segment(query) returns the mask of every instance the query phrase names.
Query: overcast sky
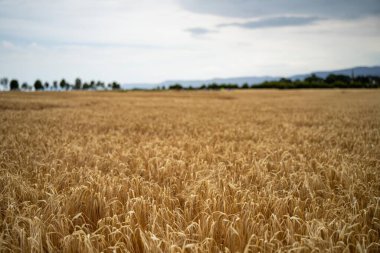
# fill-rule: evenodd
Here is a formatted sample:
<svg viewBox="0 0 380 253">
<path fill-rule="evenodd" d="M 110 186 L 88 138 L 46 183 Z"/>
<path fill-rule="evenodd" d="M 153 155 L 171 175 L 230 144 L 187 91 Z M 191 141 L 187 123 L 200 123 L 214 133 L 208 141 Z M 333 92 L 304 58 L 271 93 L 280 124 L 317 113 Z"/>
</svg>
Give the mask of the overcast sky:
<svg viewBox="0 0 380 253">
<path fill-rule="evenodd" d="M 170 79 L 206 79 L 216 77 L 229 77 L 261 75 L 280 75 L 285 76 L 319 70 L 329 70 L 364 65 L 380 65 L 380 0 L 161 0 L 0 0 L 0 77 L 4 76 L 30 82 L 38 78 L 47 81 L 57 80 L 64 78 L 71 82 L 77 77 L 88 80 L 118 81 L 122 83 L 149 82 L 158 82 Z"/>
</svg>

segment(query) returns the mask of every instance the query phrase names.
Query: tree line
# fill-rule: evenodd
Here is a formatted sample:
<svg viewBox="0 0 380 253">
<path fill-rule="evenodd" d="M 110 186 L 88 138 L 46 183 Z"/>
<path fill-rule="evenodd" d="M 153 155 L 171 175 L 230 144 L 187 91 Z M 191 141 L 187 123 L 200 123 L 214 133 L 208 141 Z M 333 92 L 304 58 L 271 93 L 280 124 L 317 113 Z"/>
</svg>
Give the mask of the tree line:
<svg viewBox="0 0 380 253">
<path fill-rule="evenodd" d="M 169 90 L 210 90 L 233 89 L 303 89 L 312 88 L 316 89 L 331 88 L 380 88 L 380 77 L 376 76 L 360 76 L 352 77 L 345 75 L 330 74 L 325 79 L 312 74 L 303 80 L 293 80 L 284 78 L 274 81 L 268 81 L 258 84 L 251 84 L 245 83 L 242 85 L 231 83 L 218 83 L 204 84 L 199 87 L 185 87 L 178 83 L 169 86 Z M 56 90 L 121 90 L 121 85 L 116 82 L 106 83 L 99 81 L 81 82 L 83 81 L 78 77 L 72 85 L 64 79 L 60 81 L 54 81 L 51 83 L 42 81 L 37 79 L 32 86 L 25 82 L 20 85 L 17 79 L 13 79 L 10 81 L 6 78 L 0 78 L 0 85 L 3 86 L 3 90 L 34 90 L 38 91 L 49 90 L 53 91 Z M 156 90 L 165 90 L 165 86 L 156 88 Z"/>
<path fill-rule="evenodd" d="M 174 90 L 209 90 L 232 89 L 304 89 L 311 88 L 315 89 L 332 88 L 380 88 L 380 77 L 376 76 L 363 76 L 351 77 L 346 75 L 342 75 L 330 74 L 325 78 L 321 78 L 313 74 L 302 80 L 293 80 L 285 78 L 280 79 L 275 81 L 266 81 L 262 83 L 249 85 L 248 83 L 244 83 L 244 84 L 240 86 L 236 84 L 217 84 L 219 83 L 203 84 L 202 86 L 194 88 L 195 87 L 184 87 L 179 83 L 169 86 L 169 89 Z"/>
<path fill-rule="evenodd" d="M 101 81 L 96 81 L 84 82 L 78 77 L 73 84 L 70 83 L 63 79 L 60 81 L 54 81 L 51 83 L 42 81 L 38 79 L 35 81 L 33 85 L 29 85 L 29 84 L 25 82 L 20 84 L 17 79 L 13 79 L 9 81 L 8 78 L 0 78 L 0 85 L 2 85 L 4 90 L 34 90 L 39 91 L 48 90 L 52 91 L 57 90 L 118 90 L 121 88 L 120 84 L 116 82 L 112 82 L 107 84 Z"/>
</svg>

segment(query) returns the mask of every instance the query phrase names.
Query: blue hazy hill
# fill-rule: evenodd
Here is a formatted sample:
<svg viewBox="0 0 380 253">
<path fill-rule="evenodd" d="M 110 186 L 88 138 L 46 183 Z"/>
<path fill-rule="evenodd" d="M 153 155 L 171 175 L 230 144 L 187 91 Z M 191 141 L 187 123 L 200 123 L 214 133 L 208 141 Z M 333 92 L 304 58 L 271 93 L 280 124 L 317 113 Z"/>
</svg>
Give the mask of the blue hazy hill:
<svg viewBox="0 0 380 253">
<path fill-rule="evenodd" d="M 273 81 L 277 80 L 281 78 L 280 76 L 249 76 L 247 77 L 219 78 L 208 79 L 204 80 L 170 80 L 159 83 L 146 83 L 124 84 L 123 87 L 125 89 L 131 89 L 135 88 L 142 89 L 152 89 L 163 86 L 168 87 L 171 85 L 178 83 L 185 87 L 189 87 L 191 86 L 195 88 L 205 84 L 218 83 L 216 84 L 229 83 L 241 85 L 247 83 L 250 85 L 255 84 L 259 84 L 266 81 Z M 380 66 L 376 66 L 372 67 L 357 67 L 338 70 L 326 71 L 319 71 L 296 75 L 285 77 L 294 80 L 302 80 L 314 73 L 319 77 L 326 78 L 330 74 L 335 74 L 346 75 L 351 76 L 352 74 L 355 76 L 380 76 Z"/>
</svg>

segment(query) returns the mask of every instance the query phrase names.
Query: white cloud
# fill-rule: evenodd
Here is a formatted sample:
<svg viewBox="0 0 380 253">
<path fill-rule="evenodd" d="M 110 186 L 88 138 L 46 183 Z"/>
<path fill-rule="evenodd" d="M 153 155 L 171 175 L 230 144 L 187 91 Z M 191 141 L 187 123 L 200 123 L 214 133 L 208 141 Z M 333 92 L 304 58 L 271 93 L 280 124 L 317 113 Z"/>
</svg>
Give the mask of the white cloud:
<svg viewBox="0 0 380 253">
<path fill-rule="evenodd" d="M 15 47 L 13 43 L 9 42 L 10 41 L 3 40 L 1 44 L 2 47 L 6 49 L 11 49 Z"/>
<path fill-rule="evenodd" d="M 379 64 L 380 19 L 376 17 L 368 17 L 351 20 L 323 20 L 310 26 L 287 27 L 267 29 L 242 29 L 238 26 L 229 26 L 218 30 L 218 25 L 227 23 L 243 24 L 250 20 L 243 17 L 233 17 L 200 13 L 184 9 L 177 0 L 152 1 L 108 0 L 57 1 L 43 0 L 0 0 L 0 35 L 2 42 L 0 49 L 0 68 L 3 76 L 14 77 L 31 82 L 37 78 L 48 80 L 64 78 L 73 81 L 77 75 L 87 80 L 98 80 L 128 82 L 158 82 L 167 79 L 190 79 L 247 75 L 283 75 L 300 73 L 320 69 L 329 69 L 354 66 Z M 205 34 L 207 36 L 193 36 L 189 31 Z"/>
</svg>

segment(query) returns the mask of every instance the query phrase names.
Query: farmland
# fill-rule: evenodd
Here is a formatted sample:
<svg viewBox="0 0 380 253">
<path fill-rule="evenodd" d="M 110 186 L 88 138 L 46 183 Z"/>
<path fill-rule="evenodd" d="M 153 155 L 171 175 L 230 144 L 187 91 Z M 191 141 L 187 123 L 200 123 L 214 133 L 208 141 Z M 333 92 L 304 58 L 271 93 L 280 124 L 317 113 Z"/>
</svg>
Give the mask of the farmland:
<svg viewBox="0 0 380 253">
<path fill-rule="evenodd" d="M 380 246 L 380 90 L 293 90 L 289 91 L 267 90 L 234 91 L 92 92 L 18 92 L 0 93 L 0 252 L 276 252 L 280 251 L 307 252 L 314 250 L 322 252 L 379 252 Z"/>
</svg>

